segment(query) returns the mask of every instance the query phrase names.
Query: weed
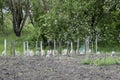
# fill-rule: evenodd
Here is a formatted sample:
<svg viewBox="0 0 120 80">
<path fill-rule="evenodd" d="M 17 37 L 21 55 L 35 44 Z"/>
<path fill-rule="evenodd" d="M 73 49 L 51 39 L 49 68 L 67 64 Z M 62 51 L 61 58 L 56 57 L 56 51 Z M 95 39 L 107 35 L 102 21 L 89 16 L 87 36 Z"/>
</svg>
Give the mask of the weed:
<svg viewBox="0 0 120 80">
<path fill-rule="evenodd" d="M 109 57 L 107 58 L 95 59 L 96 60 L 90 59 L 86 59 L 82 60 L 82 64 L 89 65 L 103 66 L 106 65 L 120 65 L 120 58 L 117 58 Z"/>
</svg>

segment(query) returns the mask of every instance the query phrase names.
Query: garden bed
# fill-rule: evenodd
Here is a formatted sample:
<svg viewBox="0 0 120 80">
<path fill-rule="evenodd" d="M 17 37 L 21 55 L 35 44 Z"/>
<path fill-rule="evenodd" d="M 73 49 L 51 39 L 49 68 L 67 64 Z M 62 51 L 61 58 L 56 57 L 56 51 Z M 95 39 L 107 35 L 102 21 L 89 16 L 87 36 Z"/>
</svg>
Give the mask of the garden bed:
<svg viewBox="0 0 120 80">
<path fill-rule="evenodd" d="M 119 80 L 120 78 L 120 66 L 118 65 L 101 66 L 91 65 L 86 65 L 82 64 L 82 60 L 86 58 L 86 56 L 84 55 L 80 56 L 74 57 L 61 56 L 57 57 L 50 57 L 48 58 L 39 56 L 27 57 L 20 56 L 18 57 L 11 56 L 7 57 L 0 57 L 0 80 Z"/>
</svg>

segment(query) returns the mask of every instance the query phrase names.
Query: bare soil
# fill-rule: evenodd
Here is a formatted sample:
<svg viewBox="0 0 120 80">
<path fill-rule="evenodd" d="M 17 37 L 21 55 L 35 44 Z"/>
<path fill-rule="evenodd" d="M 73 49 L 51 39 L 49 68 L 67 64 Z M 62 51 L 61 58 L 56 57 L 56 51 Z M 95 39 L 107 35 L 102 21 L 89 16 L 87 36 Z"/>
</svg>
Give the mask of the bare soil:
<svg viewBox="0 0 120 80">
<path fill-rule="evenodd" d="M 89 65 L 85 65 L 81 64 L 81 59 L 85 58 L 84 54 L 83 56 L 71 57 L 64 56 L 54 57 L 50 57 L 48 58 L 39 56 L 27 57 L 22 56 L 16 57 L 12 56 L 6 57 L 0 57 L 0 80 L 120 80 L 120 66 L 118 65 L 100 66 Z"/>
</svg>

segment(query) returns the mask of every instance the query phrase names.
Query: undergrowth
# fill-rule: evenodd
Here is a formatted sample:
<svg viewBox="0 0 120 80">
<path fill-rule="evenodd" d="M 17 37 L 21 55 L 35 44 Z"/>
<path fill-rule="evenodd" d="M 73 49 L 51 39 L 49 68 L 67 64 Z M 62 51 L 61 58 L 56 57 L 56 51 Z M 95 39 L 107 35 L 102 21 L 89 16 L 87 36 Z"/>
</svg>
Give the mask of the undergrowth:
<svg viewBox="0 0 120 80">
<path fill-rule="evenodd" d="M 86 59 L 82 60 L 82 64 L 89 65 L 103 66 L 106 65 L 120 65 L 120 58 L 119 58 L 107 57 L 109 58 L 105 58 L 95 59 Z"/>
</svg>

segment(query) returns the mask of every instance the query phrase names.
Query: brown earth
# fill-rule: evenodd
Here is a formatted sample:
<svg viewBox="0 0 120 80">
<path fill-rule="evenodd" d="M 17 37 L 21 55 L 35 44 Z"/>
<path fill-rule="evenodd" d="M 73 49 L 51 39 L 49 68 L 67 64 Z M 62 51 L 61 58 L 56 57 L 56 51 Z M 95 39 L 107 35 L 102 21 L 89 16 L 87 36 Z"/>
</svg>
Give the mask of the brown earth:
<svg viewBox="0 0 120 80">
<path fill-rule="evenodd" d="M 118 65 L 101 66 L 85 65 L 81 64 L 81 59 L 85 58 L 85 56 L 71 57 L 60 56 L 58 57 L 49 57 L 49 58 L 37 56 L 29 57 L 25 57 L 21 56 L 17 57 L 10 56 L 8 57 L 0 57 L 0 80 L 120 80 L 120 66 Z"/>
</svg>

